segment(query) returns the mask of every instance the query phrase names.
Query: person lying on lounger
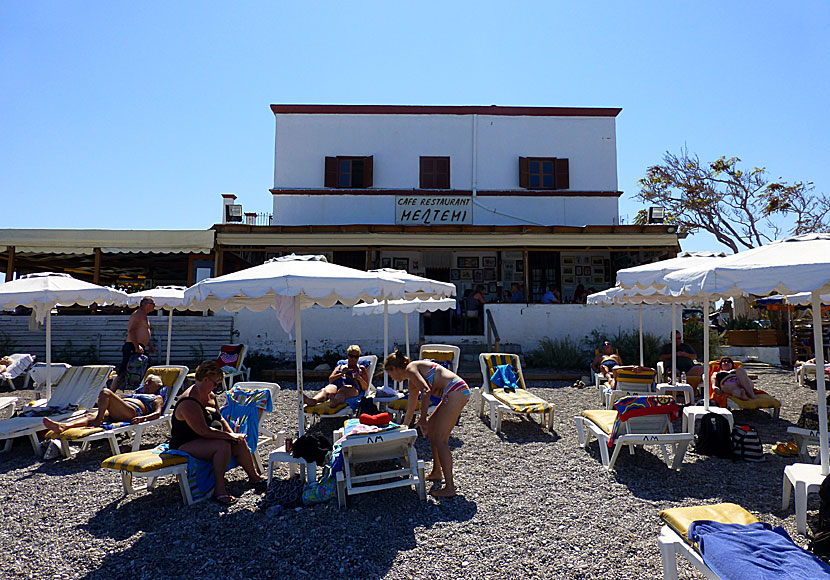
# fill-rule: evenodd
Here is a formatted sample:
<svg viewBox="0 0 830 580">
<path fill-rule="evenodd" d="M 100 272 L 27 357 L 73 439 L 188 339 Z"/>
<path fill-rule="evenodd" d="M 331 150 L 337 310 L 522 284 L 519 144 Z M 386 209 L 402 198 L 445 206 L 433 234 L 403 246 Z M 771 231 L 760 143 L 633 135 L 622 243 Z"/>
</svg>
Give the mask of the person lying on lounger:
<svg viewBox="0 0 830 580">
<path fill-rule="evenodd" d="M 421 407 L 418 424 L 423 434 L 429 438 L 433 459 L 433 467 L 431 473 L 426 476 L 427 480 L 437 482 L 443 478 L 445 482 L 444 487 L 430 493 L 436 497 L 452 497 L 456 495 L 453 477 L 451 452 L 449 446 L 449 436 L 470 396 L 470 390 L 466 382 L 457 375 L 439 364 L 428 360 L 412 361 L 397 350 L 384 360 L 384 369 L 393 380 L 400 382 L 408 379 L 409 395 L 404 424 L 408 426 L 414 415 L 416 403 L 421 397 Z M 427 417 L 428 408 L 431 394 L 441 399 L 431 415 Z"/>
<path fill-rule="evenodd" d="M 9 366 L 13 364 L 13 362 L 14 362 L 12 358 L 8 356 L 3 356 L 5 357 L 0 358 L 0 373 L 2 373 L 6 371 Z"/>
<path fill-rule="evenodd" d="M 605 377 L 613 389 L 613 368 L 622 365 L 621 357 L 615 352 L 613 347 L 610 342 L 606 340 L 601 347 L 595 357 L 592 363 L 592 368 L 595 374 L 600 374 Z"/>
<path fill-rule="evenodd" d="M 347 350 L 347 364 L 336 366 L 329 378 L 329 384 L 319 391 L 312 398 L 303 394 L 304 404 L 308 407 L 313 406 L 328 400 L 333 407 L 342 404 L 348 399 L 358 397 L 361 392 L 365 392 L 369 385 L 369 379 L 367 367 L 358 365 L 361 352 L 359 345 L 350 345 Z"/>
<path fill-rule="evenodd" d="M 44 426 L 56 433 L 61 433 L 69 428 L 86 426 L 97 427 L 106 422 L 130 422 L 135 424 L 160 418 L 167 391 L 158 375 L 148 375 L 140 392 L 120 397 L 111 390 L 104 388 L 98 396 L 97 409 L 70 421 L 64 422 L 57 422 L 47 418 L 42 419 Z"/>
<path fill-rule="evenodd" d="M 725 356 L 721 358 L 719 365 L 721 370 L 712 374 L 712 383 L 717 394 L 724 393 L 743 400 L 753 399 L 757 398 L 754 391 L 754 387 L 745 370 L 741 367 L 736 367 L 733 360 L 729 357 Z"/>
</svg>

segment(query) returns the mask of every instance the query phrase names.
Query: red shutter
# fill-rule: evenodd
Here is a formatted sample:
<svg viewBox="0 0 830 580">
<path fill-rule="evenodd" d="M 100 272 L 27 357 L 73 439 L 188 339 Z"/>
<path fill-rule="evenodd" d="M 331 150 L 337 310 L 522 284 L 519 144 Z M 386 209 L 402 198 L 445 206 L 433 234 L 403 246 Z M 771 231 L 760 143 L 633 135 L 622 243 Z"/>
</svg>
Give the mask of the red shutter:
<svg viewBox="0 0 830 580">
<path fill-rule="evenodd" d="M 555 189 L 569 189 L 569 161 L 566 157 L 565 159 L 556 158 L 554 161 L 554 171 L 555 175 L 554 180 L 554 185 Z"/>
<path fill-rule="evenodd" d="M 337 187 L 338 162 L 336 157 L 325 157 L 324 180 L 324 187 Z"/>
<path fill-rule="evenodd" d="M 450 161 L 449 157 L 442 157 L 437 159 L 436 167 L 437 179 L 436 185 L 440 188 L 446 189 L 450 189 Z"/>
<path fill-rule="evenodd" d="M 419 166 L 419 189 L 427 189 L 430 185 L 427 181 L 426 175 L 429 173 L 429 169 L 431 165 L 431 158 L 421 156 Z"/>
<path fill-rule="evenodd" d="M 363 187 L 368 188 L 373 187 L 373 156 L 364 157 L 364 178 Z"/>
<path fill-rule="evenodd" d="M 523 188 L 529 188 L 529 169 L 528 158 L 524 157 L 519 157 L 519 186 Z"/>
</svg>

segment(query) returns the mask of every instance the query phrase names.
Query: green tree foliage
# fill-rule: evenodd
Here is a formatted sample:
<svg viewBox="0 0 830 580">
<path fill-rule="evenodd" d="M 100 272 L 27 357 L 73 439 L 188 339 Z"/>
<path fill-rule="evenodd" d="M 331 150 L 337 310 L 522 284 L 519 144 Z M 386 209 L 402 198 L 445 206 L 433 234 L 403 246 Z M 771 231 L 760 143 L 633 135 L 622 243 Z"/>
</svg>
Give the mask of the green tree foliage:
<svg viewBox="0 0 830 580">
<path fill-rule="evenodd" d="M 668 218 L 667 222 L 676 224 L 680 232 L 689 232 L 701 229 L 714 235 L 716 239 L 734 252 L 762 245 L 787 233 L 794 235 L 830 229 L 830 197 L 823 194 L 815 194 L 812 182 L 796 182 L 791 184 L 781 179 L 771 180 L 763 166 L 746 170 L 739 168 L 740 158 L 722 156 L 712 163 L 702 163 L 698 157 L 683 149 L 679 155 L 665 152 L 662 164 L 649 167 L 644 178 L 638 180 L 641 189 L 635 198 L 645 203 L 664 207 Z M 647 223 L 647 210 L 639 210 L 634 222 L 641 225 Z"/>
</svg>

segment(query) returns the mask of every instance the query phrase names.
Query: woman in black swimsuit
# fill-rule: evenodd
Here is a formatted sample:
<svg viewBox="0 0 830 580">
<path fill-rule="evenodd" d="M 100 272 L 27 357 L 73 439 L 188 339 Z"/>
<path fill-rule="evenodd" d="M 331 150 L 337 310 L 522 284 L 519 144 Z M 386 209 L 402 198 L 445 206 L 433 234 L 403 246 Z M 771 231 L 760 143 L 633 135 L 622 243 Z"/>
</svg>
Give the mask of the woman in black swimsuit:
<svg viewBox="0 0 830 580">
<path fill-rule="evenodd" d="M 264 485 L 265 479 L 258 473 L 244 434 L 234 433 L 219 412 L 216 398 L 212 391 L 222 382 L 223 373 L 216 361 L 204 361 L 195 371 L 195 383 L 181 394 L 173 412 L 170 447 L 187 453 L 196 458 L 213 462 L 215 480 L 214 499 L 223 504 L 231 504 L 236 500 L 226 491 L 224 475 L 232 455 L 247 473 L 250 484 L 255 486 Z"/>
</svg>

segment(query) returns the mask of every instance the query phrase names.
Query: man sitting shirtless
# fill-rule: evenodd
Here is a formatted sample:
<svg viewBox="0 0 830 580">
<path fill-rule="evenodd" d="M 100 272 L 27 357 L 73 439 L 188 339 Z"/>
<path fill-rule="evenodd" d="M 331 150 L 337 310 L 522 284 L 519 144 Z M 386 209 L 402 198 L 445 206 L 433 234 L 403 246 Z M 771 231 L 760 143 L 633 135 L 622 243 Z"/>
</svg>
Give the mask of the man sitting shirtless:
<svg viewBox="0 0 830 580">
<path fill-rule="evenodd" d="M 61 433 L 70 428 L 87 426 L 97 427 L 106 422 L 128 422 L 135 424 L 160 418 L 167 394 L 167 387 L 164 386 L 160 377 L 156 375 L 148 375 L 142 388 L 133 393 L 122 398 L 109 389 L 104 388 L 98 396 L 98 408 L 75 419 L 65 422 L 57 422 L 47 418 L 42 419 L 44 426 L 56 433 Z"/>
</svg>

